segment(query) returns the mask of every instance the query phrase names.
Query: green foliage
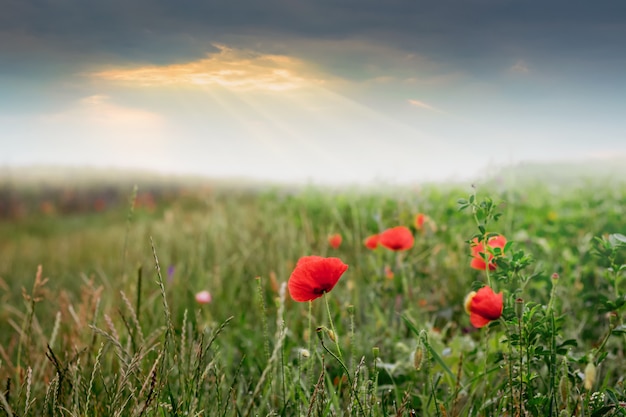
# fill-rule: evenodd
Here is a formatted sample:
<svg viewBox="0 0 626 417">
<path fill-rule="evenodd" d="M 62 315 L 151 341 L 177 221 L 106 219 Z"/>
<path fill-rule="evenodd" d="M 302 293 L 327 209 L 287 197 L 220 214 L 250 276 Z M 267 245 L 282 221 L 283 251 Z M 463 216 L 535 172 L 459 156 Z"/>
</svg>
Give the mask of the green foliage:
<svg viewBox="0 0 626 417">
<path fill-rule="evenodd" d="M 313 190 L 181 190 L 168 187 L 167 198 L 141 205 L 142 190 L 125 189 L 132 203 L 98 212 L 63 213 L 48 208 L 47 215 L 28 216 L 0 224 L 4 238 L 0 245 L 0 416 L 111 415 L 189 415 L 246 416 L 250 415 L 593 416 L 624 415 L 625 394 L 623 390 L 626 294 L 623 283 L 626 272 L 626 238 L 623 234 L 626 187 L 614 185 L 559 194 L 538 187 L 501 190 L 472 189 L 469 197 L 457 199 L 468 191 L 451 188 L 393 189 L 375 193 Z M 292 302 L 284 285 L 300 256 L 337 256 L 350 266 L 333 291 L 310 304 Z M 478 330 L 471 325 L 464 309 L 465 295 L 486 285 L 504 296 L 501 316 Z M 416 238 L 413 248 L 405 252 L 365 249 L 362 239 L 396 225 L 410 226 Z M 471 269 L 472 244 L 484 245 L 477 257 L 494 268 Z M 326 241 L 329 233 L 341 233 L 344 243 L 333 250 Z M 200 290 L 210 290 L 213 301 L 199 305 L 193 296 Z M 420 228 L 412 221 L 418 212 L 428 217 Z M 507 237 L 503 247 L 488 245 L 499 235 Z"/>
</svg>

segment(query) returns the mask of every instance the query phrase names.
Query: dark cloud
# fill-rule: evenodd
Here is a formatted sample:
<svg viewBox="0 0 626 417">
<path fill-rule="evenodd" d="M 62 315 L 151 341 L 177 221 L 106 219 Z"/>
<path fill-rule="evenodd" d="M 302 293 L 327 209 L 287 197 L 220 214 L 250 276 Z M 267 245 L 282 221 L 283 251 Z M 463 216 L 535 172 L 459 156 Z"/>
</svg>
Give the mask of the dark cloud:
<svg viewBox="0 0 626 417">
<path fill-rule="evenodd" d="M 583 1 L 565 0 L 542 1 L 467 0 L 418 1 L 414 0 L 325 0 L 305 1 L 283 0 L 226 0 L 194 1 L 144 0 L 0 0 L 0 85 L 24 92 L 35 92 L 61 90 L 71 100 L 82 92 L 57 81 L 103 67 L 145 64 L 169 64 L 197 59 L 217 50 L 211 43 L 222 43 L 264 52 L 291 55 L 311 61 L 334 76 L 361 81 L 392 75 L 399 79 L 417 78 L 416 85 L 426 87 L 437 78 L 452 79 L 463 73 L 463 82 L 518 83 L 521 93 L 543 88 L 543 83 L 568 88 L 575 85 L 590 89 L 589 85 L 609 91 L 617 85 L 625 85 L 626 50 L 623 45 L 626 34 L 626 2 L 614 0 Z M 528 76 L 534 77 L 534 85 L 525 85 L 511 78 Z M 55 80 L 54 85 L 38 86 L 44 79 Z"/>
<path fill-rule="evenodd" d="M 234 36 L 268 36 L 290 38 L 342 39 L 357 38 L 390 44 L 408 51 L 418 51 L 438 59 L 470 59 L 490 53 L 527 54 L 576 54 L 601 59 L 623 52 L 623 40 L 626 36 L 626 3 L 614 0 L 586 1 L 557 0 L 548 2 L 530 1 L 488 1 L 484 0 L 424 1 L 323 0 L 313 1 L 268 0 L 262 1 L 190 1 L 182 2 L 137 0 L 133 1 L 120 0 L 100 1 L 66 0 L 45 1 L 9 0 L 0 16 L 1 36 L 16 42 L 30 42 L 67 51 L 78 51 L 85 54 L 118 56 L 125 59 L 160 61 L 185 58 L 210 50 L 209 43 Z M 19 49 L 20 45 L 8 46 L 5 41 L 4 51 Z"/>
</svg>

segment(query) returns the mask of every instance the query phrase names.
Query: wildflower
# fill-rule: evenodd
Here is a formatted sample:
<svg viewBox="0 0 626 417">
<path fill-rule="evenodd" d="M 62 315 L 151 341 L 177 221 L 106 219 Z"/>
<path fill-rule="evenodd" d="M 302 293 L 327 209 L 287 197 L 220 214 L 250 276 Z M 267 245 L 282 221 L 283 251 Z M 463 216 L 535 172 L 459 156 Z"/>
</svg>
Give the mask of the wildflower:
<svg viewBox="0 0 626 417">
<path fill-rule="evenodd" d="M 423 226 L 426 219 L 426 216 L 422 213 L 418 213 L 415 217 L 414 222 L 416 229 L 420 230 Z"/>
<path fill-rule="evenodd" d="M 472 242 L 471 247 L 473 258 L 470 265 L 473 269 L 484 270 L 487 268 L 484 257 L 485 250 L 484 245 L 475 238 Z M 501 235 L 490 237 L 487 244 L 491 248 L 499 248 L 503 251 L 507 241 L 505 237 Z M 494 254 L 487 252 L 489 263 L 489 270 L 495 270 L 496 266 L 493 260 Z"/>
<path fill-rule="evenodd" d="M 212 297 L 210 293 L 208 291 L 204 290 L 199 292 L 195 295 L 196 302 L 200 304 L 207 304 L 211 302 L 212 301 Z"/>
<path fill-rule="evenodd" d="M 465 301 L 465 309 L 468 314 L 470 314 L 470 322 L 474 327 L 479 328 L 483 327 L 491 321 L 496 320 L 502 315 L 503 307 L 503 296 L 502 292 L 496 294 L 490 287 L 486 286 L 477 291 L 473 291 L 466 296 Z"/>
<path fill-rule="evenodd" d="M 288 281 L 288 287 L 291 297 L 296 301 L 301 302 L 313 300 L 320 297 L 325 293 L 331 291 L 336 284 L 343 273 L 348 269 L 348 265 L 344 264 L 339 258 L 332 257 L 326 258 L 318 256 L 306 256 L 299 259 Z"/>
<path fill-rule="evenodd" d="M 328 242 L 330 246 L 334 249 L 338 249 L 342 242 L 342 236 L 338 233 L 336 233 L 331 235 L 328 238 Z"/>
<path fill-rule="evenodd" d="M 369 249 L 373 250 L 377 248 L 379 243 L 379 234 L 375 234 L 367 237 L 364 241 L 364 245 Z"/>
<path fill-rule="evenodd" d="M 414 243 L 414 237 L 410 230 L 404 226 L 397 226 L 383 231 L 379 236 L 379 243 L 383 246 L 394 251 L 402 251 L 410 249 Z"/>
</svg>

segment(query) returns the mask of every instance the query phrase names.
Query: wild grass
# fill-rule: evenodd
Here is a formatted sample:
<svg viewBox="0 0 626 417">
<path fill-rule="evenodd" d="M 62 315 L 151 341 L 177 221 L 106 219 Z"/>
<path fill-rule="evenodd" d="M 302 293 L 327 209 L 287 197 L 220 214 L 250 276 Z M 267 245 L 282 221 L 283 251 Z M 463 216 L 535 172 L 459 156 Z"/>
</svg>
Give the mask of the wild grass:
<svg viewBox="0 0 626 417">
<path fill-rule="evenodd" d="M 609 184 L 591 188 L 583 186 L 555 193 L 547 188 L 457 187 L 391 190 L 376 193 L 326 192 L 317 189 L 244 192 L 206 192 L 170 199 L 153 207 L 135 207 L 132 188 L 125 190 L 132 203 L 103 212 L 66 216 L 31 216 L 0 225 L 0 416 L 137 416 L 160 415 L 215 416 L 291 415 L 306 416 L 526 416 L 595 416 L 624 415 L 624 278 L 626 250 L 619 239 L 626 233 L 626 185 Z M 464 308 L 465 295 L 487 282 L 484 271 L 470 269 L 470 239 L 491 232 L 500 233 L 513 242 L 490 279 L 505 295 L 503 317 L 480 330 L 472 327 Z M 333 291 L 310 303 L 293 302 L 285 285 L 299 257 L 307 255 L 337 256 L 350 266 Z M 366 249 L 362 241 L 369 235 L 399 224 L 412 227 L 416 244 L 407 252 Z M 195 294 L 203 289 L 212 292 L 212 303 L 197 304 Z M 339 232 L 344 239 L 338 250 L 330 247 L 326 237 Z M 430 220 L 420 230 L 412 225 L 416 213 L 425 213 Z"/>
</svg>

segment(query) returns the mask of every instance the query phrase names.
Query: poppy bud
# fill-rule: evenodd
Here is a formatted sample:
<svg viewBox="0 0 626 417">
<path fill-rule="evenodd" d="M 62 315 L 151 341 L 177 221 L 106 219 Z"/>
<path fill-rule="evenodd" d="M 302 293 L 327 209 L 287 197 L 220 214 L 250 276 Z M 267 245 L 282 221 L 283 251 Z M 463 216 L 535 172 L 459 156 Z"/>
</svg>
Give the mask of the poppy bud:
<svg viewBox="0 0 626 417">
<path fill-rule="evenodd" d="M 596 368 L 592 360 L 587 365 L 584 372 L 584 386 L 586 390 L 591 390 L 592 387 L 595 382 L 596 376 Z"/>
<path fill-rule="evenodd" d="M 562 403 L 567 403 L 570 393 L 570 386 L 569 381 L 566 375 L 564 375 L 560 378 L 559 382 L 558 387 L 561 398 Z"/>
<path fill-rule="evenodd" d="M 335 333 L 331 330 L 329 329 L 325 329 L 330 339 L 334 342 L 336 342 L 336 337 Z"/>
<path fill-rule="evenodd" d="M 419 344 L 416 349 L 414 353 L 413 360 L 414 358 L 414 368 L 418 371 L 421 369 L 423 360 L 423 347 Z"/>
</svg>

